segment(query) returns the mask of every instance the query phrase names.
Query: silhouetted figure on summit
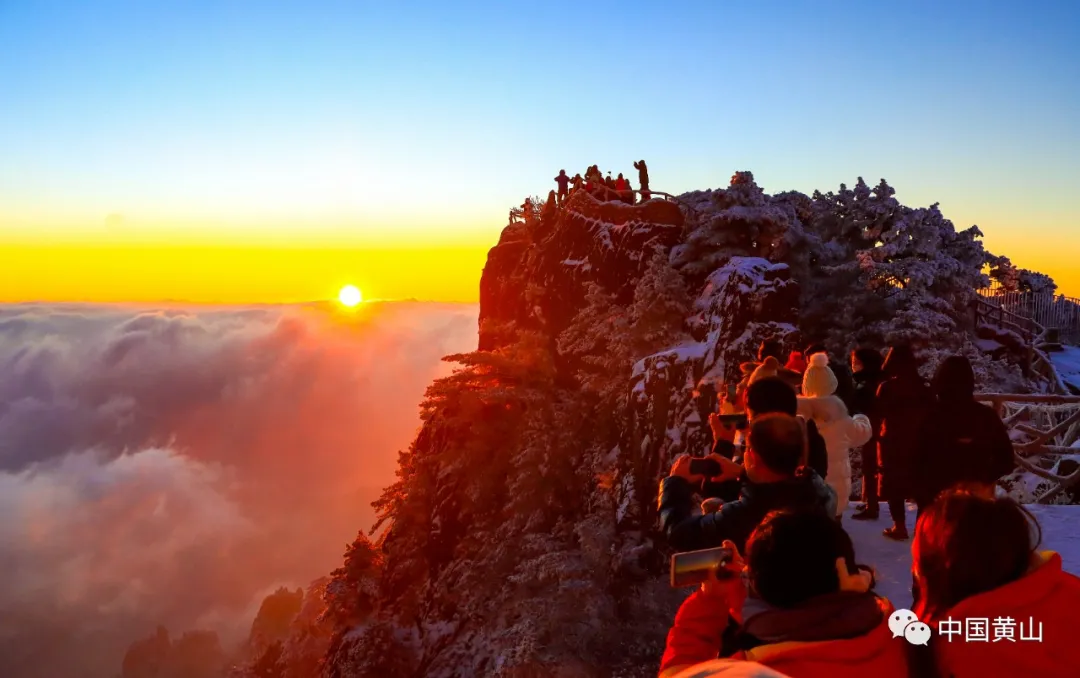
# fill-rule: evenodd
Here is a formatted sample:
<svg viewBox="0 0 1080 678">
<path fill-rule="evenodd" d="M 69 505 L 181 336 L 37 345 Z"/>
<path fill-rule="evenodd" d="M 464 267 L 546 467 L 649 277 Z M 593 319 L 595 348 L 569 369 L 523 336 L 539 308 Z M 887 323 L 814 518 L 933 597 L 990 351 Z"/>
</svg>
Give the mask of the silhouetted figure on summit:
<svg viewBox="0 0 1080 678">
<path fill-rule="evenodd" d="M 643 202 L 649 200 L 651 196 L 649 189 L 649 178 L 647 166 L 644 160 L 640 160 L 634 163 L 634 168 L 639 171 L 639 178 L 640 190 Z"/>
<path fill-rule="evenodd" d="M 562 169 L 558 175 L 554 180 L 557 184 L 558 187 L 557 200 L 558 205 L 561 206 L 568 195 L 571 179 L 566 173 L 565 169 Z"/>
<path fill-rule="evenodd" d="M 540 217 L 541 225 L 550 228 L 557 217 L 557 210 L 561 203 L 557 198 L 555 190 L 553 190 L 548 193 L 547 199 L 542 208 Z"/>
<path fill-rule="evenodd" d="M 584 181 L 580 173 L 575 175 L 572 181 L 572 192 L 575 192 L 583 188 Z"/>
<path fill-rule="evenodd" d="M 632 194 L 629 183 L 624 177 L 622 173 L 619 173 L 615 181 L 615 187 L 621 201 L 631 203 L 632 201 Z"/>
<path fill-rule="evenodd" d="M 526 198 L 521 206 L 522 212 L 522 217 L 525 224 L 527 225 L 531 224 L 534 215 L 533 204 L 530 198 Z"/>
</svg>

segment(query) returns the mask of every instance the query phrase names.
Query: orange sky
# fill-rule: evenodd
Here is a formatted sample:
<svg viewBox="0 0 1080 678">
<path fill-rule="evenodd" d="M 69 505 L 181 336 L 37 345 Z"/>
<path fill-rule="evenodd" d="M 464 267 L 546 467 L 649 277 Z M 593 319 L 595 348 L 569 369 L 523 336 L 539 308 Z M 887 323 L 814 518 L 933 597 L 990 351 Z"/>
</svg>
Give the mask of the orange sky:
<svg viewBox="0 0 1080 678">
<path fill-rule="evenodd" d="M 34 301 L 155 302 L 167 300 L 203 303 L 289 303 L 334 298 L 341 287 L 350 283 L 360 288 L 366 300 L 411 298 L 449 302 L 476 302 L 479 280 L 489 247 L 485 245 L 423 249 L 275 248 L 143 245 L 0 245 L 0 302 Z"/>
</svg>

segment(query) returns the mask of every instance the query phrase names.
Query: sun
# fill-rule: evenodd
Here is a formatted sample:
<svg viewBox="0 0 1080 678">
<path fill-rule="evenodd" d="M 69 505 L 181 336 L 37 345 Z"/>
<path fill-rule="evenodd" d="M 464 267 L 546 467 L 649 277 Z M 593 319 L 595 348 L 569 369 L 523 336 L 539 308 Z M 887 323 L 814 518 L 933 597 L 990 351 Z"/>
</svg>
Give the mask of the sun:
<svg viewBox="0 0 1080 678">
<path fill-rule="evenodd" d="M 340 291 L 338 297 L 341 304 L 348 307 L 353 307 L 361 303 L 363 299 L 361 291 L 354 285 L 345 285 Z"/>
</svg>

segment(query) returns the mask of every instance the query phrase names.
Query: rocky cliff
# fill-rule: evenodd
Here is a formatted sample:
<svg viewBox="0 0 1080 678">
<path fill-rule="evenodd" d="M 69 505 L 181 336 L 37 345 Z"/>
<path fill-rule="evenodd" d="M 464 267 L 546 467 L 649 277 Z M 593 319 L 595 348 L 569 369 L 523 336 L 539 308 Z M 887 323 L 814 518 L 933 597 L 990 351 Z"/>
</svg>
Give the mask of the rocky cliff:
<svg viewBox="0 0 1080 678">
<path fill-rule="evenodd" d="M 664 582 L 668 552 L 655 530 L 656 483 L 677 453 L 704 450 L 709 443 L 703 418 L 714 405 L 715 386 L 738 378 L 738 368 L 765 338 L 796 347 L 811 339 L 827 341 L 838 356 L 858 342 L 881 345 L 892 336 L 916 342 L 924 351 L 965 350 L 972 327 L 967 308 L 988 258 L 974 228 L 958 232 L 934 207 L 914 209 L 899 205 L 885 181 L 872 189 L 862 182 L 834 193 L 767 195 L 748 173 L 737 173 L 728 187 L 630 206 L 576 194 L 559 210 L 550 204 L 523 223 L 510 223 L 489 255 L 481 283 L 480 339 L 477 352 L 449 357 L 460 368 L 432 385 L 421 407 L 424 425 L 409 450 L 401 454 L 397 480 L 376 503 L 381 519 L 373 540 L 361 534 L 346 553 L 346 562 L 321 588 L 322 612 L 309 608 L 293 623 L 291 635 L 237 675 L 434 678 L 479 676 L 580 678 L 654 675 L 667 629 L 683 595 Z M 994 363 L 997 373 L 1016 374 L 1012 367 Z M 317 672 L 311 662 L 315 653 L 323 653 Z M 304 656 L 304 670 L 290 656 Z"/>
</svg>

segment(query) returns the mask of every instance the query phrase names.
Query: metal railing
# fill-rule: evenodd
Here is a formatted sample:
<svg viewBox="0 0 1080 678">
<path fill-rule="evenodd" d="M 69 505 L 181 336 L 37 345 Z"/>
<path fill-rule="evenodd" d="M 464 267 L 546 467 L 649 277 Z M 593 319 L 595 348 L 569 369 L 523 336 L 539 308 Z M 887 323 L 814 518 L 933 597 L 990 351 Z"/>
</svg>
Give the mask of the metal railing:
<svg viewBox="0 0 1080 678">
<path fill-rule="evenodd" d="M 997 302 L 995 298 L 982 296 L 975 303 L 975 318 L 976 326 L 992 326 L 1012 332 L 1022 339 L 1026 353 L 1024 367 L 1025 374 L 1045 382 L 1051 394 L 1060 395 L 1072 394 L 1070 390 L 1063 380 L 1049 357 L 1043 349 L 1048 333 L 1047 329 L 1034 320 L 1013 313 Z"/>
<path fill-rule="evenodd" d="M 1050 330 L 1048 338 L 1053 339 L 1056 334 L 1057 341 L 1073 345 L 1080 345 L 1080 299 L 1044 292 L 1040 293 L 1007 291 L 999 287 L 991 287 L 979 290 L 980 296 L 994 302 L 1013 315 L 1029 319 Z"/>
<path fill-rule="evenodd" d="M 600 195 L 596 199 L 609 202 L 622 202 L 625 195 L 630 194 L 648 199 L 633 202 L 634 205 L 642 205 L 655 198 L 678 204 L 682 208 L 693 213 L 693 208 L 685 203 L 676 196 L 666 192 L 653 190 L 643 191 L 636 189 L 627 189 L 623 191 L 612 189 L 604 185 L 599 185 L 593 188 L 594 197 Z M 509 209 L 509 223 L 520 223 L 524 222 L 525 213 L 523 208 L 519 206 Z M 532 203 L 533 217 L 538 219 L 546 199 Z M 585 191 L 584 187 L 575 190 Z"/>
<path fill-rule="evenodd" d="M 1020 468 L 1046 481 L 1050 487 L 1036 497 L 1036 503 L 1048 505 L 1064 493 L 1080 487 L 1080 467 L 1066 474 L 1057 471 L 1063 466 L 1059 463 L 1062 456 L 1080 454 L 1080 448 L 1074 447 L 1080 439 L 1080 396 L 1005 394 L 978 394 L 975 399 L 992 406 L 1009 429 L 1013 442 L 1014 458 Z"/>
</svg>

